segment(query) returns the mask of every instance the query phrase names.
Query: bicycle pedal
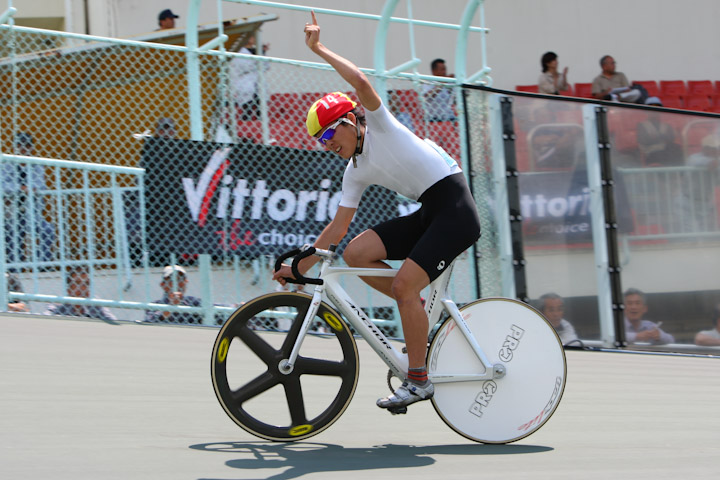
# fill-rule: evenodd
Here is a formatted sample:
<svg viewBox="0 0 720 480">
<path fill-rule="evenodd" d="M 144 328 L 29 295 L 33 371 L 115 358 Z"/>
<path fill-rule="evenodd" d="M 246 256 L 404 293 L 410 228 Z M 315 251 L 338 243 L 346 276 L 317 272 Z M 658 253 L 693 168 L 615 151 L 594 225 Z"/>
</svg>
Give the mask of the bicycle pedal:
<svg viewBox="0 0 720 480">
<path fill-rule="evenodd" d="M 404 414 L 408 413 L 407 412 L 407 406 L 400 406 L 396 407 L 392 407 L 386 409 L 393 415 Z"/>
</svg>

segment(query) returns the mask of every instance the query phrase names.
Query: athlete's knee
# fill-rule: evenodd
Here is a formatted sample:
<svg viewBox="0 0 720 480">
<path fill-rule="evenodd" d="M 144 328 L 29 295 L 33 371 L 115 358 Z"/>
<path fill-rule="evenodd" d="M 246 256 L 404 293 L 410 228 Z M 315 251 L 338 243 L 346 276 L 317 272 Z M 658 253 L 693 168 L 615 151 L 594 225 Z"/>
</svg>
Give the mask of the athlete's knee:
<svg viewBox="0 0 720 480">
<path fill-rule="evenodd" d="M 351 267 L 362 267 L 367 260 L 361 248 L 357 248 L 357 246 L 350 242 L 343 252 L 343 258 L 347 265 Z"/>
<path fill-rule="evenodd" d="M 394 297 L 398 303 L 413 300 L 419 297 L 420 293 L 410 281 L 403 276 L 399 275 L 394 278 L 391 288 Z"/>
</svg>

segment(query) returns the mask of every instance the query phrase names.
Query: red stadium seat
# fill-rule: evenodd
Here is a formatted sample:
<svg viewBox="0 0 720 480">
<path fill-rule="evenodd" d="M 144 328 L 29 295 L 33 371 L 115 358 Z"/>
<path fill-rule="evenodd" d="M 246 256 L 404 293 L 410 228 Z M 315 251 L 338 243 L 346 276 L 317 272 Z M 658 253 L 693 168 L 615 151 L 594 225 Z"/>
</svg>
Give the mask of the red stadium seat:
<svg viewBox="0 0 720 480">
<path fill-rule="evenodd" d="M 683 108 L 683 103 L 682 98 L 678 95 L 666 94 L 662 94 L 661 100 L 664 107 L 668 108 L 681 109 Z"/>
<path fill-rule="evenodd" d="M 680 80 L 660 80 L 660 92 L 662 97 L 670 95 L 676 95 L 682 97 L 687 95 L 687 89 L 684 81 Z"/>
<path fill-rule="evenodd" d="M 538 85 L 517 85 L 516 87 L 516 91 L 522 92 L 539 93 L 539 89 Z"/>
<path fill-rule="evenodd" d="M 699 81 L 687 81 L 688 91 L 688 95 L 703 95 L 708 97 L 712 97 L 715 93 L 715 88 L 710 80 L 703 80 Z"/>
<path fill-rule="evenodd" d="M 684 98 L 684 105 L 685 109 L 689 110 L 702 111 L 709 111 L 711 107 L 711 103 L 710 99 L 707 95 L 701 94 L 691 94 Z"/>
<path fill-rule="evenodd" d="M 592 83 L 575 83 L 574 89 L 576 97 L 587 98 L 592 98 Z"/>
<path fill-rule="evenodd" d="M 654 96 L 659 97 L 660 95 L 660 91 L 658 85 L 656 81 L 634 81 L 633 83 L 641 85 L 645 88 L 650 96 Z"/>
</svg>

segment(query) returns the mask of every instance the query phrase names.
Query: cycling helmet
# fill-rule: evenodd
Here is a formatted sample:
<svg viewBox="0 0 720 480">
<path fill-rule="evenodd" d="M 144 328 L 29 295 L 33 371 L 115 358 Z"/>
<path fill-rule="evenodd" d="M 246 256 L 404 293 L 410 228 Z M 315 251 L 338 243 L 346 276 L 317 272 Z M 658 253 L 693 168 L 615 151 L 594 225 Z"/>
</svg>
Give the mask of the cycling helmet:
<svg viewBox="0 0 720 480">
<path fill-rule="evenodd" d="M 313 137 L 324 128 L 353 109 L 358 105 L 345 94 L 341 92 L 333 92 L 325 95 L 313 103 L 307 114 L 306 125 L 308 133 Z"/>
</svg>

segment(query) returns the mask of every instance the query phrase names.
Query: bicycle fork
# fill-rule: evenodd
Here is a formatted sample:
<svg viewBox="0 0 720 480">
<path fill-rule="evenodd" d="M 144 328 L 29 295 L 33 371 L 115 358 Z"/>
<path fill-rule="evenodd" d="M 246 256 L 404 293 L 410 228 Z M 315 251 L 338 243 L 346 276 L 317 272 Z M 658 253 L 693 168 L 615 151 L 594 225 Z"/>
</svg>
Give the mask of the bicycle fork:
<svg viewBox="0 0 720 480">
<path fill-rule="evenodd" d="M 284 374 L 289 374 L 293 371 L 294 365 L 305 337 L 312 324 L 312 321 L 322 302 L 323 287 L 319 285 L 315 288 L 311 301 L 292 350 L 288 358 L 281 360 L 279 367 L 279 371 Z"/>
</svg>

